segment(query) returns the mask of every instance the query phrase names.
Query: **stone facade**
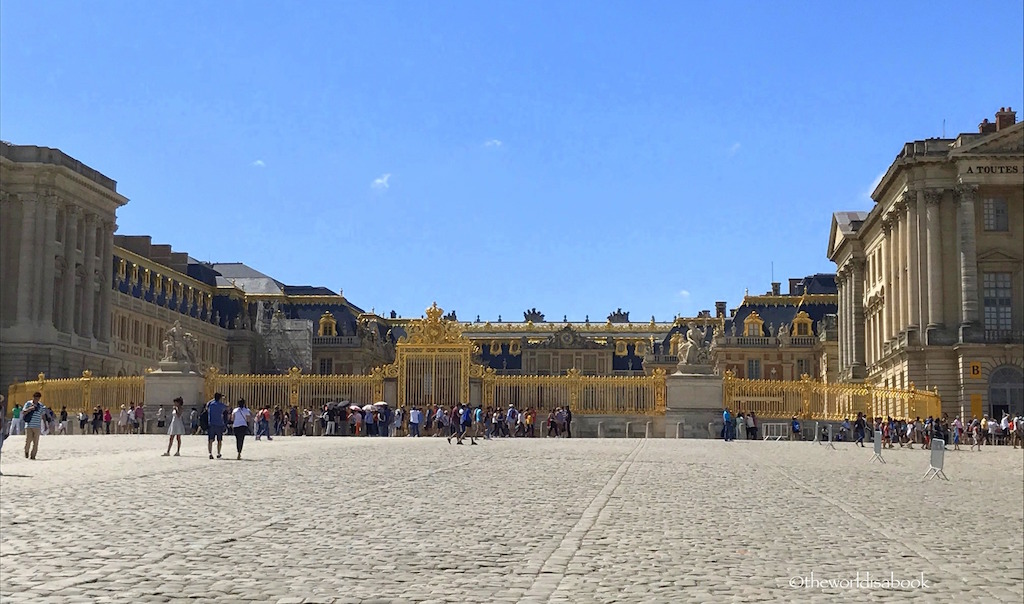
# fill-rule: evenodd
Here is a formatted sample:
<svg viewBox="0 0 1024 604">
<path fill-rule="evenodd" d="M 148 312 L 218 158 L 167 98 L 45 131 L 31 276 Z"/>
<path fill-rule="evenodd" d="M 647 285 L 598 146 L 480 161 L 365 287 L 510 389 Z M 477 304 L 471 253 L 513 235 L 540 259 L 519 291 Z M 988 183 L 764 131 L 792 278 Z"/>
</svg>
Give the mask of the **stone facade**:
<svg viewBox="0 0 1024 604">
<path fill-rule="evenodd" d="M 995 123 L 982 122 L 977 133 L 960 134 L 956 139 L 931 139 L 907 143 L 872 194 L 875 205 L 869 212 L 841 212 L 834 215 L 828 253 L 838 268 L 839 302 L 839 374 L 842 381 L 866 381 L 878 386 L 938 388 L 945 412 L 1001 415 L 1003 411 L 1024 411 L 1020 388 L 1024 359 L 1021 342 L 1024 329 L 1024 208 L 1024 124 L 1015 123 L 1015 113 L 1005 108 L 997 114 Z"/>
<path fill-rule="evenodd" d="M 3 385 L 33 377 L 40 371 L 77 376 L 86 368 L 105 373 L 117 372 L 110 323 L 112 258 L 116 210 L 128 201 L 116 191 L 116 182 L 54 148 L 0 144 L 0 280 L 4 285 L 0 290 L 0 381 Z"/>
</svg>

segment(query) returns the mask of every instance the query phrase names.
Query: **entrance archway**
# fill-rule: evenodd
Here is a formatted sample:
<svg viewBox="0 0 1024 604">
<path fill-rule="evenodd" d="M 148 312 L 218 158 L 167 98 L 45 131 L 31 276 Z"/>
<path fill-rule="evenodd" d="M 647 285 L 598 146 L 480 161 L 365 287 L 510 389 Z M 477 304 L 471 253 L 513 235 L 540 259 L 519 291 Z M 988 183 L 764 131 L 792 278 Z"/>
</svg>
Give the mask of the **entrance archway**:
<svg viewBox="0 0 1024 604">
<path fill-rule="evenodd" d="M 1012 365 L 1005 365 L 994 370 L 990 375 L 988 388 L 989 394 L 990 418 L 997 421 L 1001 419 L 1005 412 L 1012 416 L 1024 414 L 1024 372 Z"/>
</svg>

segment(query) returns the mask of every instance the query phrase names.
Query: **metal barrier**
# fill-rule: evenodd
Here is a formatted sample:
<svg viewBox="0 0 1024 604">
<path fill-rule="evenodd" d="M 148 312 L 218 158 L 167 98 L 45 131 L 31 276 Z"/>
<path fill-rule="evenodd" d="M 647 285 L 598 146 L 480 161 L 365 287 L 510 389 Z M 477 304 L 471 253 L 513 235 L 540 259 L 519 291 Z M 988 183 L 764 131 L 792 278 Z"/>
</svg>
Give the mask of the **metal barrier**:
<svg viewBox="0 0 1024 604">
<path fill-rule="evenodd" d="M 871 462 L 876 460 L 884 464 L 886 463 L 882 457 L 882 434 L 880 430 L 876 430 L 874 434 L 873 444 L 874 454 L 871 460 Z"/>
<path fill-rule="evenodd" d="M 763 430 L 763 440 L 782 440 L 788 437 L 789 424 L 781 423 L 762 423 L 761 427 Z"/>
<path fill-rule="evenodd" d="M 935 478 L 937 476 L 949 481 L 943 471 L 945 446 L 945 441 L 942 439 L 932 439 L 931 444 L 931 450 L 929 462 L 929 468 L 926 472 L 925 479 Z"/>
</svg>

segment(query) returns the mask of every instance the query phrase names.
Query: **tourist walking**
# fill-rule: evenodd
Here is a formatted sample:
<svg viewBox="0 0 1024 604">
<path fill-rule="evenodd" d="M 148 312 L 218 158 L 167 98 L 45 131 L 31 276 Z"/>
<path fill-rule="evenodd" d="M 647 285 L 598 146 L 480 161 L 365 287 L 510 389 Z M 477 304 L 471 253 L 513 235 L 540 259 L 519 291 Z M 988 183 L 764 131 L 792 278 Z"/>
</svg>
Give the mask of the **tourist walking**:
<svg viewBox="0 0 1024 604">
<path fill-rule="evenodd" d="M 554 409 L 550 410 L 546 420 L 548 429 L 547 432 L 547 437 L 559 437 L 559 431 Z"/>
<path fill-rule="evenodd" d="M 167 450 L 162 456 L 170 456 L 170 450 L 175 439 L 177 439 L 177 449 L 173 456 L 180 456 L 181 438 L 185 431 L 184 423 L 182 415 L 183 413 L 183 399 L 180 397 L 174 399 L 171 415 L 170 424 L 167 432 L 169 438 Z"/>
<path fill-rule="evenodd" d="M 79 412 L 78 417 L 80 428 L 81 434 L 86 434 L 86 427 L 89 422 L 89 417 L 84 410 Z"/>
<path fill-rule="evenodd" d="M 249 431 L 248 425 L 251 417 L 251 412 L 246 406 L 246 402 L 243 397 L 237 401 L 237 406 L 231 411 L 232 429 L 236 440 L 237 458 L 240 461 L 245 437 Z"/>
<path fill-rule="evenodd" d="M 211 400 L 207 403 L 205 411 L 207 412 L 208 420 L 208 447 L 209 459 L 214 459 L 213 448 L 214 441 L 216 441 L 217 454 L 216 455 L 217 459 L 221 459 L 221 454 L 223 435 L 226 428 L 225 423 L 225 415 L 228 411 L 227 407 L 221 400 L 223 396 L 221 393 L 217 392 Z"/>
<path fill-rule="evenodd" d="M 135 420 L 136 424 L 137 434 L 145 434 L 145 414 L 144 409 L 142 404 L 138 404 L 135 409 Z"/>
<path fill-rule="evenodd" d="M 66 406 L 62 406 L 61 410 L 59 414 L 59 422 L 57 428 L 56 433 L 66 435 L 68 426 L 68 414 Z"/>
<path fill-rule="evenodd" d="M 734 427 L 730 410 L 727 407 L 723 412 L 723 420 L 722 437 L 725 442 L 729 442 L 731 440 L 731 435 Z"/>
<path fill-rule="evenodd" d="M 754 411 L 749 411 L 746 417 L 747 436 L 748 440 L 757 440 L 757 426 Z"/>
<path fill-rule="evenodd" d="M 863 412 L 858 412 L 857 418 L 854 425 L 855 433 L 855 444 L 859 444 L 863 449 L 864 445 L 866 426 L 866 420 Z"/>
<path fill-rule="evenodd" d="M 106 434 L 110 435 L 110 428 L 113 418 L 109 408 L 104 408 L 103 413 L 103 420 Z"/>
<path fill-rule="evenodd" d="M 35 392 L 30 401 L 26 402 L 22 409 L 22 420 L 25 426 L 25 457 L 35 461 L 38 449 L 41 426 L 44 413 L 46 408 L 41 401 L 41 392 Z"/>
<path fill-rule="evenodd" d="M 22 407 L 20 403 L 16 403 L 12 410 L 12 417 L 8 432 L 8 436 L 14 435 L 23 434 L 23 426 L 21 417 Z"/>
<path fill-rule="evenodd" d="M 796 441 L 797 440 L 801 440 L 801 427 L 800 423 L 794 414 L 791 421 L 791 435 L 790 440 Z"/>
<path fill-rule="evenodd" d="M 566 405 L 565 412 L 565 438 L 572 438 L 571 430 L 572 419 L 572 412 L 570 407 Z"/>
<path fill-rule="evenodd" d="M 164 410 L 162 406 L 159 406 L 157 413 L 157 428 L 161 429 L 165 427 L 165 414 Z"/>
</svg>

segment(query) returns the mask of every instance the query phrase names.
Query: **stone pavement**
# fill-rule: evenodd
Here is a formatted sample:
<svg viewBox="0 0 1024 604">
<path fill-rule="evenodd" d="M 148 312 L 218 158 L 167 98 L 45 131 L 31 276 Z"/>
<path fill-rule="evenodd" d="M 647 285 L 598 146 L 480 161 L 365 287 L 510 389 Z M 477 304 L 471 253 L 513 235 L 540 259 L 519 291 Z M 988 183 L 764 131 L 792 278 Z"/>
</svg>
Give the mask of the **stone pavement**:
<svg viewBox="0 0 1024 604">
<path fill-rule="evenodd" d="M 1022 601 L 1024 597 L 1024 454 L 1004 446 L 946 454 L 948 481 L 924 481 L 926 451 L 886 450 L 886 465 L 868 463 L 872 451 L 841 444 L 835 452 L 813 443 L 682 440 L 502 440 L 458 447 L 439 439 L 276 438 L 273 442 L 246 442 L 246 460 L 234 461 L 233 441 L 225 440 L 225 460 L 207 460 L 203 437 L 186 437 L 182 457 L 161 457 L 165 436 L 46 436 L 36 462 L 22 458 L 22 436 L 6 440 L 0 471 L 0 600 L 7 602 L 166 602 L 170 601 L 341 602 L 496 602 L 925 601 Z M 888 579 L 925 581 L 928 587 L 891 590 L 868 581 Z"/>
</svg>

